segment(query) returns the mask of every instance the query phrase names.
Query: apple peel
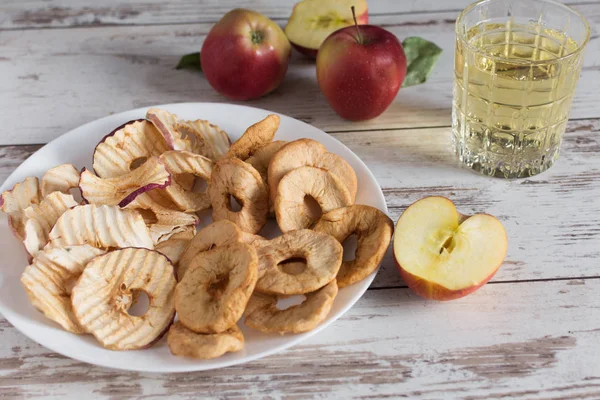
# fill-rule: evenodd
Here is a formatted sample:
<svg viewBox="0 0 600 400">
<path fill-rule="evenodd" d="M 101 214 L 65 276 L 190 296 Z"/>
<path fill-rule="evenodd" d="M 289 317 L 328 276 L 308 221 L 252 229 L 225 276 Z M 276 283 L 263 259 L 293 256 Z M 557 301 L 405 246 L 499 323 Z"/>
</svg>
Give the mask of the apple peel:
<svg viewBox="0 0 600 400">
<path fill-rule="evenodd" d="M 346 239 L 352 235 L 357 235 L 357 246 L 355 257 L 352 261 L 343 261 L 337 276 L 338 287 L 342 288 L 364 279 L 378 268 L 389 246 L 393 232 L 393 223 L 391 219 L 378 209 L 364 205 L 354 205 L 337 209 L 324 214 L 314 227 L 315 231 L 330 235 L 343 244 Z"/>
<path fill-rule="evenodd" d="M 173 266 L 165 256 L 153 250 L 137 248 L 125 248 L 94 258 L 86 267 L 74 288 L 71 295 L 73 309 L 76 319 L 85 330 L 93 334 L 104 348 L 116 350 L 128 350 L 148 348 L 166 333 L 175 317 L 174 294 L 176 283 Z M 149 310 L 142 316 L 133 316 L 128 313 L 129 307 L 133 304 L 136 292 L 145 292 L 149 300 Z"/>
</svg>

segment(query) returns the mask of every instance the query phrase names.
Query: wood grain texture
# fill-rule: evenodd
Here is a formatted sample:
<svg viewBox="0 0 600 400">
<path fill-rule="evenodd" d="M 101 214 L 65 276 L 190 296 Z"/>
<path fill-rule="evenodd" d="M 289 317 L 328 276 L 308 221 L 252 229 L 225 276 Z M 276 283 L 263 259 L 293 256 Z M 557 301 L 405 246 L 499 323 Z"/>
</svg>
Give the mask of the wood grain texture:
<svg viewBox="0 0 600 400">
<path fill-rule="evenodd" d="M 182 54 L 198 50 L 211 25 L 201 23 L 172 26 L 126 26 L 2 32 L 0 39 L 0 94 L 0 105 L 5 115 L 12 116 L 5 121 L 0 144 L 44 143 L 77 126 L 112 113 L 148 105 L 188 101 L 228 102 L 209 86 L 201 73 L 173 69 Z M 454 46 L 454 12 L 375 16 L 372 23 L 383 25 L 400 38 L 416 35 L 433 41 L 445 49 L 438 64 L 427 84 L 403 89 L 386 112 L 374 120 L 358 123 L 343 120 L 329 107 L 316 82 L 314 63 L 295 54 L 283 85 L 273 93 L 261 99 L 243 103 L 248 105 L 280 112 L 310 123 L 329 132 L 443 126 L 450 126 Z M 600 118 L 600 103 L 596 100 L 600 89 L 600 41 L 595 33 L 589 44 L 583 70 L 572 107 L 571 118 Z M 582 7 L 593 26 L 600 22 L 600 3 Z"/>
<path fill-rule="evenodd" d="M 241 4 L 234 0 L 175 0 L 166 2 L 161 0 L 152 0 L 124 2 L 120 0 L 107 0 L 100 2 L 92 0 L 4 0 L 0 9 L 5 13 L 4 18 L 0 20 L 0 29 L 12 29 L 83 26 L 163 24 L 209 22 L 215 22 L 225 13 L 233 8 L 241 7 L 252 9 L 277 20 L 287 20 L 294 5 L 299 0 L 280 0 L 276 1 L 254 0 L 245 1 Z M 472 0 L 437 1 L 433 0 L 370 0 L 368 4 L 371 15 L 442 11 L 450 10 L 457 11 L 464 9 Z M 565 1 L 565 3 L 592 3 L 593 0 Z"/>
<path fill-rule="evenodd" d="M 488 178 L 459 167 L 451 151 L 450 128 L 439 128 L 349 132 L 332 134 L 359 156 L 374 174 L 383 189 L 392 219 L 396 221 L 407 206 L 425 196 L 438 195 L 447 197 L 454 201 L 459 211 L 468 215 L 484 212 L 497 216 L 505 226 L 509 239 L 509 251 L 505 262 L 492 281 L 512 281 L 536 279 L 573 278 L 599 276 L 598 263 L 600 250 L 600 203 L 596 199 L 600 177 L 600 120 L 570 121 L 564 140 L 561 157 L 549 171 L 532 178 L 511 181 Z M 21 162 L 37 149 L 38 145 L 0 147 L 0 183 Z M 390 247 L 372 287 L 397 287 L 403 285 L 396 268 Z"/>
<path fill-rule="evenodd" d="M 439 303 L 422 300 L 405 289 L 371 290 L 342 318 L 314 338 L 285 352 L 241 366 L 206 372 L 175 374 L 130 373 L 91 366 L 55 354 L 32 342 L 5 322 L 0 322 L 0 397 L 41 396 L 49 398 L 153 398 L 167 395 L 171 398 L 376 398 L 384 397 L 482 399 L 504 398 L 553 399 L 597 399 L 600 395 L 600 363 L 597 343 L 600 338 L 600 321 L 592 316 L 600 314 L 600 280 L 586 280 L 583 285 L 578 281 L 567 281 L 488 285 L 474 295 L 450 303 Z"/>
</svg>

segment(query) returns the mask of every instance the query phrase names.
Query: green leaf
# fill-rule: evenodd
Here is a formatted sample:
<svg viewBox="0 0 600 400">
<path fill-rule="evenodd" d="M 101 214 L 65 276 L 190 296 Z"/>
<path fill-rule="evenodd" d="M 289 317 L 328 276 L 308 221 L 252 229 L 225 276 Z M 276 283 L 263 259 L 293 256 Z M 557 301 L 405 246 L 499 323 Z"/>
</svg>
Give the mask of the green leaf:
<svg viewBox="0 0 600 400">
<path fill-rule="evenodd" d="M 402 44 L 407 60 L 407 71 L 406 76 L 401 87 L 406 87 L 420 84 L 425 82 L 429 76 L 442 53 L 442 49 L 435 44 L 419 37 L 409 37 L 404 40 Z"/>
<path fill-rule="evenodd" d="M 177 69 L 190 69 L 195 70 L 202 71 L 200 60 L 200 52 L 195 52 L 197 53 L 192 53 L 182 56 L 176 68 Z"/>
</svg>

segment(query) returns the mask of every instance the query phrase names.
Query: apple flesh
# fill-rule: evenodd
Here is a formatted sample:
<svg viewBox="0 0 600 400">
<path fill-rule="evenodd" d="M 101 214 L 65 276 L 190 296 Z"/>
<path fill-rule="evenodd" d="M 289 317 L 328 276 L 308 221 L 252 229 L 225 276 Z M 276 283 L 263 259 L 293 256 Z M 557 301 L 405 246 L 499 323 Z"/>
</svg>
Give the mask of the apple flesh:
<svg viewBox="0 0 600 400">
<path fill-rule="evenodd" d="M 407 285 L 417 294 L 428 299 L 441 300 L 452 300 L 468 295 L 476 290 L 492 278 L 502 263 L 506 254 L 508 242 L 505 230 L 500 221 L 488 214 L 477 214 L 473 216 L 464 216 L 457 211 L 454 204 L 448 199 L 443 197 L 427 197 L 414 203 L 405 210 L 398 221 L 395 233 L 393 248 L 396 261 L 402 277 Z"/>
<path fill-rule="evenodd" d="M 287 71 L 291 48 L 289 41 L 280 27 L 273 21 L 259 13 L 243 9 L 234 9 L 223 16 L 221 20 L 215 24 L 204 41 L 200 54 L 200 60 L 203 72 L 211 86 L 218 92 L 232 100 L 247 100 L 261 97 L 275 89 L 280 85 Z"/>
<path fill-rule="evenodd" d="M 328 36 L 339 29 L 353 25 L 353 17 L 350 7 L 355 6 L 355 12 L 358 24 L 368 24 L 368 8 L 366 0 L 303 0 L 296 4 L 285 28 L 285 33 L 293 46 L 301 53 L 311 58 L 316 58 L 319 49 L 321 45 Z"/>
<path fill-rule="evenodd" d="M 319 50 L 316 63 L 318 83 L 330 106 L 343 118 L 354 121 L 373 119 L 384 112 L 394 99 L 405 77 L 407 68 L 406 58 L 401 44 L 396 36 L 382 28 L 371 25 L 345 27 L 335 32 L 326 39 Z"/>
</svg>

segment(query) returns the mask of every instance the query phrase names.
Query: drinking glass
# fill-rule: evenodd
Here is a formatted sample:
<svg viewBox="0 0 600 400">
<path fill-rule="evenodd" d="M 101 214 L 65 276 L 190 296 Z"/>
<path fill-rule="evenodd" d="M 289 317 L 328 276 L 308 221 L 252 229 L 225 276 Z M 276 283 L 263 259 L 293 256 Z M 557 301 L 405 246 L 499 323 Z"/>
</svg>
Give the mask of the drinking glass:
<svg viewBox="0 0 600 400">
<path fill-rule="evenodd" d="M 456 22 L 455 68 L 452 122 L 454 147 L 459 160 L 467 166 L 486 175 L 507 178 L 517 178 L 535 175 L 548 169 L 558 157 L 575 87 L 581 71 L 583 51 L 589 39 L 590 29 L 586 19 L 571 8 L 551 0 L 483 0 L 468 7 L 462 12 Z"/>
</svg>

